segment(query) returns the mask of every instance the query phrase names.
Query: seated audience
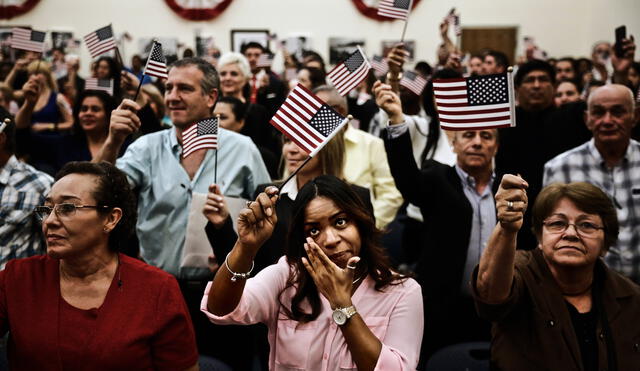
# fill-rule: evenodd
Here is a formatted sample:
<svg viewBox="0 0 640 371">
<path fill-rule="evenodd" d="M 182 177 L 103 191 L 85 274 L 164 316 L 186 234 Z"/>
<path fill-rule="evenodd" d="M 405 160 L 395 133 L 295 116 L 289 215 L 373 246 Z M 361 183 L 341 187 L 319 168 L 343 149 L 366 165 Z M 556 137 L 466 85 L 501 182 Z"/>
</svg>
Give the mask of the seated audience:
<svg viewBox="0 0 640 371">
<path fill-rule="evenodd" d="M 422 300 L 419 285 L 413 280 L 393 272 L 380 245 L 380 231 L 376 229 L 374 220 L 362 201 L 349 185 L 332 176 L 321 176 L 310 181 L 301 189 L 294 205 L 286 256 L 247 281 L 256 253 L 273 232 L 277 217 L 274 211 L 278 197 L 276 188 L 269 188 L 243 209 L 238 220 L 239 238 L 206 291 L 200 307 L 213 322 L 223 324 L 243 324 L 264 323 L 268 326 L 270 349 L 269 368 L 309 369 L 412 370 L 417 366 L 420 341 L 423 333 Z"/>
<path fill-rule="evenodd" d="M 42 221 L 42 231 L 46 238 L 47 255 L 11 261 L 0 274 L 0 324 L 3 334 L 10 331 L 8 357 L 12 369 L 25 370 L 52 369 L 151 369 L 196 370 L 198 357 L 193 329 L 188 312 L 175 279 L 171 275 L 118 252 L 133 232 L 136 218 L 134 197 L 125 175 L 112 165 L 105 163 L 74 162 L 64 166 L 42 205 L 36 208 L 36 213 Z"/>
<path fill-rule="evenodd" d="M 540 245 L 532 251 L 517 251 L 516 236 L 523 224 L 524 212 L 528 208 L 527 181 L 513 175 L 505 175 L 496 196 L 498 222 L 474 275 L 473 285 L 479 315 L 493 322 L 493 336 L 491 350 L 491 363 L 496 369 L 507 370 L 631 370 L 637 368 L 640 358 L 637 347 L 640 325 L 636 317 L 640 310 L 640 287 L 607 267 L 601 259 L 616 242 L 619 228 L 615 207 L 608 196 L 598 188 L 588 183 L 554 184 L 542 189 L 533 207 L 533 229 Z"/>
</svg>

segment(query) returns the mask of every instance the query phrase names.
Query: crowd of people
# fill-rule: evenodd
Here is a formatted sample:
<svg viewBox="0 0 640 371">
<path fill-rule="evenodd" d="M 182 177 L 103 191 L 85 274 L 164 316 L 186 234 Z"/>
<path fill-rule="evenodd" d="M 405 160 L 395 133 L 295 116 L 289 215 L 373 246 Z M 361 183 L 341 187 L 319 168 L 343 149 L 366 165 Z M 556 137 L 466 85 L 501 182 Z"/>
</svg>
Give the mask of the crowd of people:
<svg viewBox="0 0 640 371">
<path fill-rule="evenodd" d="M 275 74 L 259 57 L 271 52 L 257 42 L 247 42 L 239 52 L 225 52 L 216 61 L 186 55 L 169 66 L 167 79 L 144 77 L 140 55 L 125 67 L 120 59 L 103 54 L 92 63 L 90 77 L 114 80 L 112 92 L 85 89 L 78 58 L 57 48 L 48 60 L 36 52 L 16 50 L 15 61 L 3 54 L 0 81 L 0 293 L 0 327 L 10 333 L 6 348 L 11 368 L 27 370 L 57 368 L 197 370 L 199 358 L 208 357 L 218 370 L 305 369 L 411 370 L 429 368 L 429 358 L 445 347 L 466 342 L 491 342 L 491 365 L 504 370 L 577 369 L 631 370 L 640 363 L 640 327 L 633 319 L 640 311 L 640 63 L 636 62 L 633 36 L 613 44 L 595 42 L 590 58 L 561 56 L 544 60 L 530 50 L 514 62 L 501 51 L 489 49 L 466 55 L 448 38 L 448 21 L 443 21 L 435 66 L 422 61 L 408 69 L 405 45 L 395 45 L 384 58 L 389 71 L 378 79 L 373 72 L 344 98 L 327 80 L 328 66 L 315 50 L 286 56 L 283 74 Z M 442 131 L 434 99 L 433 80 L 505 73 L 513 65 L 517 103 L 515 128 Z M 313 157 L 269 123 L 297 83 L 306 87 L 340 115 L 354 118 Z M 183 156 L 183 134 L 194 122 L 219 116 L 218 148 Z M 402 73 L 412 71 L 429 81 L 420 95 L 402 84 Z M 203 263 L 190 260 L 192 241 L 208 246 Z M 192 230 L 199 217 L 203 226 Z"/>
</svg>

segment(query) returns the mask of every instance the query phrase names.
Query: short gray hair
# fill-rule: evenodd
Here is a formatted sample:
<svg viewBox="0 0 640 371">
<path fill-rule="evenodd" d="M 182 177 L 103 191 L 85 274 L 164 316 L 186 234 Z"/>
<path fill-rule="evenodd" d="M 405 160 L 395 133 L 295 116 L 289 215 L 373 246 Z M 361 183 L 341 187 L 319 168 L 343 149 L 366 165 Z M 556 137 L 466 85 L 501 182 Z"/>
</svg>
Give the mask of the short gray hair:
<svg viewBox="0 0 640 371">
<path fill-rule="evenodd" d="M 246 57 L 240 53 L 234 52 L 228 52 L 223 54 L 218 61 L 218 67 L 220 70 L 224 66 L 230 64 L 237 64 L 240 71 L 246 79 L 250 78 L 251 74 L 250 66 L 248 61 Z"/>
<path fill-rule="evenodd" d="M 183 68 L 193 66 L 199 69 L 203 74 L 203 78 L 200 82 L 201 87 L 203 95 L 209 94 L 212 90 L 219 90 L 219 76 L 217 71 L 213 65 L 205 60 L 201 58 L 190 57 L 192 58 L 185 58 L 178 60 L 171 65 L 169 69 L 176 68 Z"/>
</svg>

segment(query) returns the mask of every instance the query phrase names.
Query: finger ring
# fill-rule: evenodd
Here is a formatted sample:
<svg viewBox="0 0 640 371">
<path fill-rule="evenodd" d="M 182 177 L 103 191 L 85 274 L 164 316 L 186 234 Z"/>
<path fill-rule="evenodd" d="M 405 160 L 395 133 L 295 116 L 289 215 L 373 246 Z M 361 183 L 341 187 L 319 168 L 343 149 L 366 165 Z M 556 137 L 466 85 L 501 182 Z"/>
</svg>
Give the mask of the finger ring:
<svg viewBox="0 0 640 371">
<path fill-rule="evenodd" d="M 254 201 L 246 201 L 245 207 L 246 206 L 248 208 L 250 208 L 251 207 L 251 203 Z"/>
<path fill-rule="evenodd" d="M 513 202 L 511 201 L 507 201 L 507 209 L 510 211 L 514 210 L 513 209 Z"/>
</svg>

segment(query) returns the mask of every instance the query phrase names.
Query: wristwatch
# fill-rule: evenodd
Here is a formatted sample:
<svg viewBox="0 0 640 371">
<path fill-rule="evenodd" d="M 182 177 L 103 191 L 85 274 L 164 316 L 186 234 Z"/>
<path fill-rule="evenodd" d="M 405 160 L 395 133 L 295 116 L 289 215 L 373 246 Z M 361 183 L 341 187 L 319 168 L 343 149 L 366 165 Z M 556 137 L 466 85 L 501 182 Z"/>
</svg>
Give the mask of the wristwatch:
<svg viewBox="0 0 640 371">
<path fill-rule="evenodd" d="M 345 324 L 351 317 L 357 313 L 357 312 L 354 306 L 353 305 L 345 308 L 337 308 L 333 311 L 332 316 L 333 319 L 336 324 L 340 326 Z"/>
</svg>

